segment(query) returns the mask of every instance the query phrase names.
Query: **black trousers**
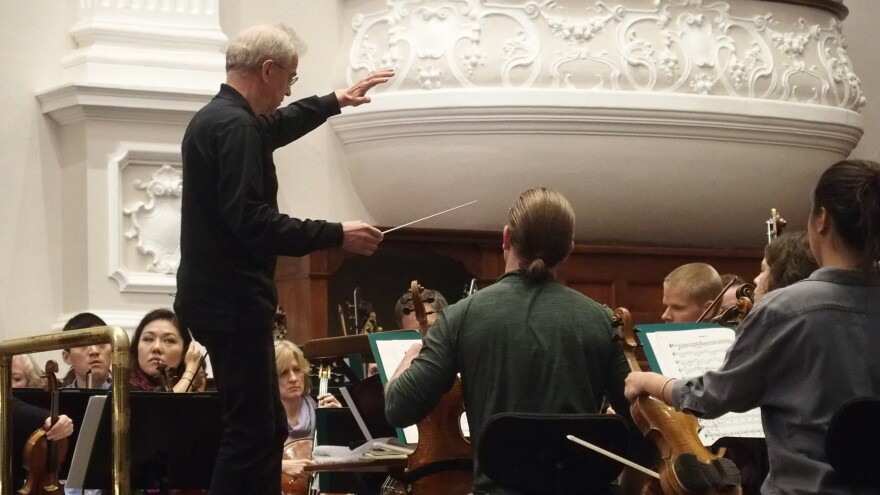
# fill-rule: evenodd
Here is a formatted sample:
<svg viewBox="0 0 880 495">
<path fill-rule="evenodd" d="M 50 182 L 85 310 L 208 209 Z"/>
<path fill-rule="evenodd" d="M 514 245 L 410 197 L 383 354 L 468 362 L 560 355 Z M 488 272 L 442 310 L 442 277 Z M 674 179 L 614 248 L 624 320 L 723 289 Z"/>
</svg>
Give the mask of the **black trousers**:
<svg viewBox="0 0 880 495">
<path fill-rule="evenodd" d="M 282 449 L 288 435 L 286 414 L 280 399 L 271 328 L 219 332 L 190 327 L 196 340 L 206 347 L 210 357 L 214 379 L 221 401 L 224 428 L 220 448 L 213 471 L 210 495 L 278 495 L 281 491 L 281 469 Z"/>
</svg>

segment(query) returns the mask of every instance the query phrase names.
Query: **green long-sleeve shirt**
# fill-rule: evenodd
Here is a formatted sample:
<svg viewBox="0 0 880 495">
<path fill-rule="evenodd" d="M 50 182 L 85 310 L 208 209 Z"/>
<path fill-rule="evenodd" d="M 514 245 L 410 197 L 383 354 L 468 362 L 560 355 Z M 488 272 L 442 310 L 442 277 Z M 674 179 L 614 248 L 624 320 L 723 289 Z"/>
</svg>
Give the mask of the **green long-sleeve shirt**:
<svg viewBox="0 0 880 495">
<path fill-rule="evenodd" d="M 428 333 L 422 350 L 409 369 L 390 383 L 386 395 L 386 417 L 394 426 L 407 426 L 417 422 L 428 414 L 452 385 L 457 374 L 461 374 L 468 420 L 475 453 L 479 450 L 478 442 L 490 417 L 501 412 L 566 413 L 597 413 L 606 395 L 616 411 L 628 414 L 629 405 L 623 394 L 625 378 L 629 370 L 610 323 L 610 311 L 584 295 L 557 282 L 533 283 L 519 271 L 505 273 L 496 283 L 445 309 Z M 509 493 L 494 485 L 481 471 L 475 459 L 475 493 Z"/>
</svg>

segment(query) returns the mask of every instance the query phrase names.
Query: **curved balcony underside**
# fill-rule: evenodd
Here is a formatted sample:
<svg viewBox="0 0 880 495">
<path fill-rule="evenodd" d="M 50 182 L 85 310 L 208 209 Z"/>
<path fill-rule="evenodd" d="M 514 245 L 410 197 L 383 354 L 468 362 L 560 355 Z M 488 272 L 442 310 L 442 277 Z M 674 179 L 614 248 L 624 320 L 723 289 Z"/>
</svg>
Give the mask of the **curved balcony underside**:
<svg viewBox="0 0 880 495">
<path fill-rule="evenodd" d="M 849 154 L 862 135 L 862 116 L 850 110 L 818 105 L 714 96 L 654 93 L 484 88 L 480 89 L 385 93 L 371 104 L 333 118 L 330 123 L 340 139 L 354 183 L 363 202 L 378 224 L 392 226 L 477 198 L 478 204 L 423 223 L 424 227 L 496 230 L 505 222 L 507 208 L 523 189 L 540 185 L 559 189 L 570 199 L 577 213 L 577 241 L 693 246 L 756 247 L 766 243 L 762 225 L 772 206 L 781 210 L 794 229 L 803 228 L 814 183 L 822 169 Z"/>
</svg>

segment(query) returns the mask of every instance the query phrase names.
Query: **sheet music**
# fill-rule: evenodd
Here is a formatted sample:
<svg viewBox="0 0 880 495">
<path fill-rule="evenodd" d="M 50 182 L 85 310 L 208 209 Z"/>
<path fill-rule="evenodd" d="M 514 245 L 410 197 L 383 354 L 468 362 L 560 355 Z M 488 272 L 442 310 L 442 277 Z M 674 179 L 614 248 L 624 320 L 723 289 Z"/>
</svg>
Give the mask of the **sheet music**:
<svg viewBox="0 0 880 495">
<path fill-rule="evenodd" d="M 387 377 L 391 377 L 403 360 L 407 350 L 414 344 L 421 340 L 405 339 L 398 340 L 394 339 L 376 341 L 376 347 L 379 353 L 377 362 L 383 369 L 383 376 Z M 418 430 L 416 425 L 412 425 L 403 429 L 404 436 L 406 444 L 418 444 Z"/>
<path fill-rule="evenodd" d="M 415 344 L 420 342 L 419 340 L 407 339 L 391 339 L 387 340 L 377 340 L 376 344 L 379 354 L 377 361 L 384 370 L 384 376 L 390 378 L 403 360 L 407 350 Z"/>
<path fill-rule="evenodd" d="M 734 342 L 735 332 L 731 329 L 724 327 L 710 328 L 689 330 L 648 332 L 645 334 L 660 366 L 660 373 L 669 376 L 685 378 L 702 375 L 707 371 L 720 369 L 727 351 Z M 760 438 L 764 436 L 759 408 L 743 413 L 730 413 L 714 420 L 700 419 L 701 430 L 698 435 L 705 446 L 711 446 L 721 437 L 745 437 Z"/>
</svg>

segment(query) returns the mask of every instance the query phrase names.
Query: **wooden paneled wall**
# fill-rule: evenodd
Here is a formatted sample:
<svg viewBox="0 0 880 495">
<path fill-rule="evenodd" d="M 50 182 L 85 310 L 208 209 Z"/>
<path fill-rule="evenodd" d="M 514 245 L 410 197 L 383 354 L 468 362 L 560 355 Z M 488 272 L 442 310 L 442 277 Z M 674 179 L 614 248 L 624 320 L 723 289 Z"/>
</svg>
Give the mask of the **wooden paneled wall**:
<svg viewBox="0 0 880 495">
<path fill-rule="evenodd" d="M 662 281 L 671 270 L 685 263 L 704 262 L 711 264 L 721 273 L 735 273 L 749 280 L 758 274 L 762 250 L 733 250 L 649 247 L 578 245 L 569 260 L 560 266 L 557 274 L 560 281 L 611 307 L 623 306 L 629 308 L 637 323 L 659 322 L 662 311 Z M 288 337 L 297 343 L 339 334 L 340 326 L 330 310 L 343 301 L 328 301 L 330 284 L 343 267 L 371 261 L 363 257 L 353 256 L 338 249 L 331 249 L 300 258 L 280 258 L 276 275 L 280 303 L 288 316 Z M 383 241 L 380 251 L 444 257 L 459 262 L 467 273 L 478 279 L 481 287 L 491 284 L 504 270 L 500 232 L 484 232 L 449 230 L 401 229 Z M 386 256 L 382 263 L 388 263 L 387 275 L 402 280 L 418 278 L 418 273 L 396 273 L 392 257 Z M 404 291 L 407 285 L 400 281 L 392 298 Z M 458 299 L 458 293 L 448 297 L 451 303 Z M 385 323 L 385 329 L 394 325 Z"/>
</svg>

